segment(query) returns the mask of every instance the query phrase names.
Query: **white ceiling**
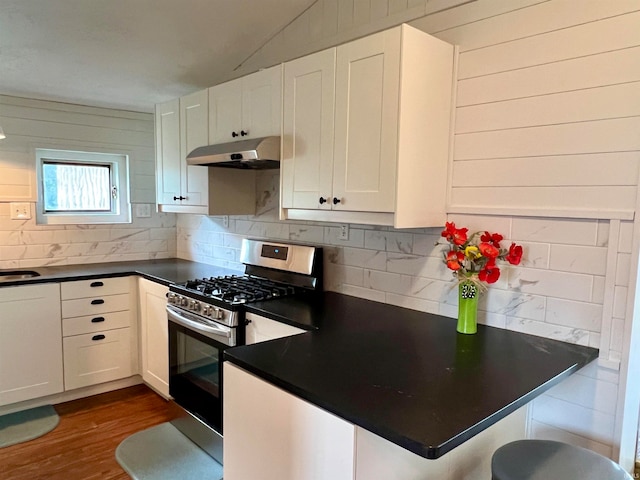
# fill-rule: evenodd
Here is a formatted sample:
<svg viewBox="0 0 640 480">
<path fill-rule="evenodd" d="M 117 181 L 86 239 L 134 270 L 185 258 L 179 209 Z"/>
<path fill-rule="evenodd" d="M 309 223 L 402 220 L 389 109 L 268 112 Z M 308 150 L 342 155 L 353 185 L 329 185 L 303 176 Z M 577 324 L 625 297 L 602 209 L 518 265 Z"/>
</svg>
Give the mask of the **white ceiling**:
<svg viewBox="0 0 640 480">
<path fill-rule="evenodd" d="M 210 86 L 232 76 L 233 69 L 312 4 L 316 0 L 0 0 L 0 94 L 148 112 L 152 111 L 155 104 Z"/>
</svg>

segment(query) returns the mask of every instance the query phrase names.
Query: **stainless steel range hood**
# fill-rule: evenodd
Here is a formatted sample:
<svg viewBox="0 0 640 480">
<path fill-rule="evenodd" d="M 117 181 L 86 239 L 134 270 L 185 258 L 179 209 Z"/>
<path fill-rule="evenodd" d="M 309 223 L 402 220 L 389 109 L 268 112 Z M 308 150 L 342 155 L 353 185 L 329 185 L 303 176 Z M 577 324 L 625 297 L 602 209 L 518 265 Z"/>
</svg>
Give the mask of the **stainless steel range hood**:
<svg viewBox="0 0 640 480">
<path fill-rule="evenodd" d="M 280 136 L 271 136 L 200 147 L 195 149 L 187 155 L 187 165 L 200 165 L 212 167 L 239 168 L 244 169 L 272 169 L 279 168 L 280 160 Z"/>
</svg>

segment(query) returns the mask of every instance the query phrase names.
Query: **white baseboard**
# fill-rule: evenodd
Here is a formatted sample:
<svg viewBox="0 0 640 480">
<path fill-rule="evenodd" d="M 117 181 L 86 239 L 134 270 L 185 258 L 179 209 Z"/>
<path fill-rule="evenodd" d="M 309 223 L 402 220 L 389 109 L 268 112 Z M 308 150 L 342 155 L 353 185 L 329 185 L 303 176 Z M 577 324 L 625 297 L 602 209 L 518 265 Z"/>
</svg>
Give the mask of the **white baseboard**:
<svg viewBox="0 0 640 480">
<path fill-rule="evenodd" d="M 7 405 L 0 407 L 0 415 L 3 415 L 36 407 L 49 404 L 53 405 L 116 390 L 143 383 L 141 376 L 135 375 L 127 378 L 63 392 L 61 393 Z"/>
</svg>

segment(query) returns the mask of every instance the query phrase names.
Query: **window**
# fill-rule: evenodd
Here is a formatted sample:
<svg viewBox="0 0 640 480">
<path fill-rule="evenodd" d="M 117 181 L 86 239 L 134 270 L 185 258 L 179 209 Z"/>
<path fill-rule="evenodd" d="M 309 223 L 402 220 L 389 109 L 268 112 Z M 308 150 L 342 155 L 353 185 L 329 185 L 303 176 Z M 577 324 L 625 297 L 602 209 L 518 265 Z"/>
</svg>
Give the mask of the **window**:
<svg viewBox="0 0 640 480">
<path fill-rule="evenodd" d="M 36 149 L 36 165 L 38 189 L 38 197 L 36 217 L 38 224 L 80 224 L 131 223 L 131 209 L 129 201 L 128 168 L 128 156 L 119 154 L 45 149 Z"/>
</svg>

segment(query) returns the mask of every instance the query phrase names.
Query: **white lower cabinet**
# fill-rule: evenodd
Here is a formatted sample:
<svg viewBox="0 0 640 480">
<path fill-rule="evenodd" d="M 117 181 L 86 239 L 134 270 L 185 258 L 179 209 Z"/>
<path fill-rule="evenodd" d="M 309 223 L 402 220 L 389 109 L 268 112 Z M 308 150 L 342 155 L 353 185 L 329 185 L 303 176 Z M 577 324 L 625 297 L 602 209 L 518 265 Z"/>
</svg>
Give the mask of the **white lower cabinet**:
<svg viewBox="0 0 640 480">
<path fill-rule="evenodd" d="M 64 360 L 64 382 L 65 390 L 70 390 L 129 377 L 138 373 L 137 332 L 135 301 L 135 285 L 136 277 L 118 277 L 66 282 L 61 284 L 61 301 Z"/>
<path fill-rule="evenodd" d="M 354 478 L 354 463 L 355 429 L 353 425 L 246 372 L 227 361 L 224 365 L 224 385 L 225 389 L 223 410 L 224 436 L 224 480 L 245 480 L 249 479 L 272 480 L 345 480 Z"/>
<path fill-rule="evenodd" d="M 436 460 L 425 459 L 364 429 L 350 423 L 255 376 L 228 361 L 224 363 L 224 407 L 225 442 L 224 451 L 225 480 L 259 479 L 264 480 L 380 480 L 477 480 L 491 477 L 490 465 L 493 452 L 500 446 L 512 441 L 525 438 L 528 413 L 527 404 Z"/>
<path fill-rule="evenodd" d="M 168 287 L 139 277 L 138 282 L 140 322 L 140 343 L 141 373 L 144 381 L 165 398 L 169 398 L 169 388 L 168 381 L 169 377 L 168 338 L 168 322 L 165 308 L 167 303 L 166 296 L 168 292 Z"/>
<path fill-rule="evenodd" d="M 131 356 L 131 348 L 130 327 L 67 337 L 63 338 L 64 356 L 65 389 L 69 390 L 123 378 L 133 375 Z"/>
<path fill-rule="evenodd" d="M 62 342 L 60 304 L 60 287 L 57 283 L 23 286 L 5 287 L 0 290 L 0 406 L 63 392 Z"/>
<path fill-rule="evenodd" d="M 307 331 L 284 323 L 269 319 L 253 313 L 246 313 L 247 326 L 246 327 L 246 344 L 248 345 L 298 334 L 304 333 Z"/>
</svg>

